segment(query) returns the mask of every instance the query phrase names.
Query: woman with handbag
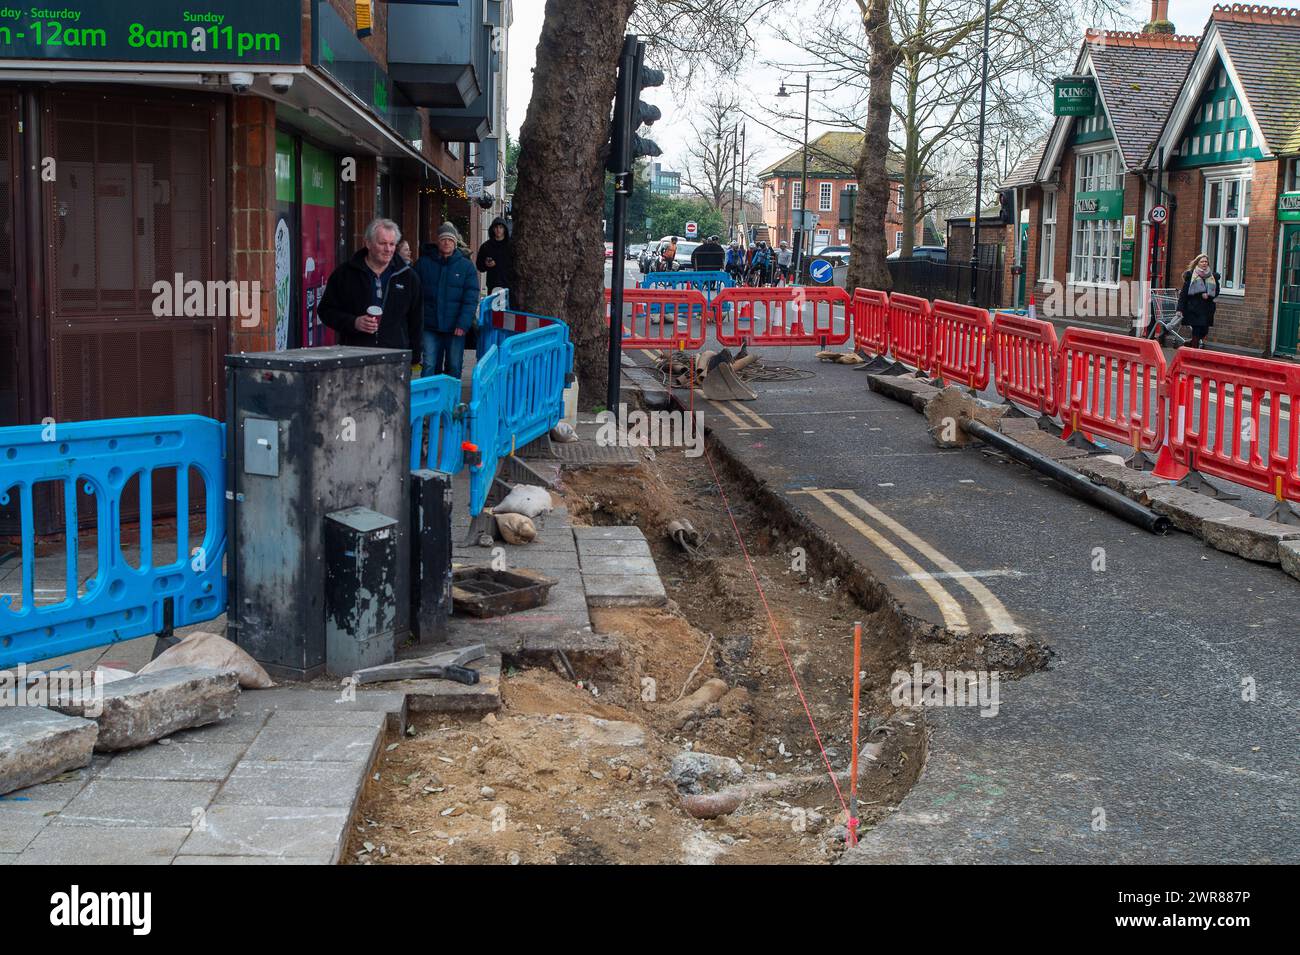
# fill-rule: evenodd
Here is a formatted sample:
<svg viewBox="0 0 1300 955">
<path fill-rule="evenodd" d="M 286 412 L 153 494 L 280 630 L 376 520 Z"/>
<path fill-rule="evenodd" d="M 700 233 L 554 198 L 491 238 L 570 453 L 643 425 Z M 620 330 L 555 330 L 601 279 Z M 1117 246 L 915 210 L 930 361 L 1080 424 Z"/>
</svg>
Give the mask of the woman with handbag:
<svg viewBox="0 0 1300 955">
<path fill-rule="evenodd" d="M 1204 348 L 1203 342 L 1213 324 L 1216 307 L 1215 300 L 1220 292 L 1220 275 L 1212 272 L 1208 255 L 1202 253 L 1194 258 L 1185 272 L 1177 304 L 1177 311 L 1183 323 L 1191 329 L 1193 339 L 1189 347 Z"/>
</svg>

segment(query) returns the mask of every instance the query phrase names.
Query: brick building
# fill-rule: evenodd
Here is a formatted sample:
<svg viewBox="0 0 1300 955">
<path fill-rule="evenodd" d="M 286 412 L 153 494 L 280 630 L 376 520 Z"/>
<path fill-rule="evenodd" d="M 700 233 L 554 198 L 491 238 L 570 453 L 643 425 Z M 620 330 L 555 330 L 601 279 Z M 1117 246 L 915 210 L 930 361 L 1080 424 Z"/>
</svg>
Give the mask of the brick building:
<svg viewBox="0 0 1300 955">
<path fill-rule="evenodd" d="M 1147 287 L 1177 287 L 1188 262 L 1203 250 L 1223 279 L 1211 343 L 1256 354 L 1295 355 L 1300 329 L 1300 209 L 1295 163 L 1300 147 L 1300 101 L 1293 90 L 1300 61 L 1300 11 L 1233 5 L 1216 7 L 1200 38 L 1161 33 L 1089 32 L 1066 89 L 1092 88 L 1094 107 L 1085 115 L 1058 115 L 1037 164 L 1024 164 L 1001 184 L 1017 210 L 1007 239 L 1017 254 L 1009 256 L 1011 271 L 1023 269 L 1025 294 L 1034 294 L 1041 314 L 1121 330 L 1139 328 L 1148 307 Z M 1017 305 L 1018 281 L 1004 284 L 1004 305 Z M 1167 0 L 1154 0 L 1152 22 L 1166 20 Z M 1159 205 L 1168 213 L 1164 225 L 1151 222 L 1151 210 Z"/>
<path fill-rule="evenodd" d="M 828 245 L 850 244 L 852 236 L 852 215 L 857 185 L 855 166 L 862 147 L 862 133 L 829 132 L 808 143 L 808 178 L 809 208 L 819 216 L 811 241 L 812 252 Z M 801 208 L 803 149 L 799 148 L 763 170 L 758 175 L 762 190 L 763 222 L 773 243 L 793 240 L 795 212 Z M 902 245 L 902 183 L 901 162 L 892 155 L 889 162 L 891 185 L 890 200 L 884 226 L 888 251 L 893 252 Z M 937 239 L 932 229 L 928 233 L 922 221 L 915 226 L 914 245 Z M 917 202 L 924 205 L 924 180 L 917 189 Z"/>
<path fill-rule="evenodd" d="M 0 425 L 189 412 L 222 417 L 224 353 L 319 344 L 330 339 L 315 312 L 329 270 L 360 246 L 365 225 L 375 214 L 394 218 L 415 246 L 446 217 L 458 222 L 471 246 L 478 243 L 491 216 L 504 212 L 503 138 L 506 42 L 511 0 L 465 0 L 450 6 L 366 0 L 220 0 L 220 14 L 198 14 L 168 0 L 77 0 L 39 11 L 39 20 L 0 22 L 0 107 L 9 117 L 0 155 Z M 158 282 L 238 283 L 254 308 L 234 314 L 219 295 L 181 313 L 158 315 Z M 463 190 L 469 172 L 483 177 L 489 195 L 483 204 L 468 201 Z"/>
</svg>

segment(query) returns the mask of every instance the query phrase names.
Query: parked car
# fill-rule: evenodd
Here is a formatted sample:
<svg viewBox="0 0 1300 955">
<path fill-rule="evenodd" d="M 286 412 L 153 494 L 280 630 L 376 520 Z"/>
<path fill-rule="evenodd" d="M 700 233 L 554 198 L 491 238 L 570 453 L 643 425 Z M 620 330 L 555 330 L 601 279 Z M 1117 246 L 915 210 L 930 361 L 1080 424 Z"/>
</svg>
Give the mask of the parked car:
<svg viewBox="0 0 1300 955">
<path fill-rule="evenodd" d="M 628 244 L 625 249 L 625 258 L 628 260 L 633 260 L 638 259 L 641 250 L 645 248 L 645 243 L 638 243 L 636 244 Z"/>
<path fill-rule="evenodd" d="M 850 253 L 850 246 L 846 245 L 828 245 L 820 248 L 814 253 L 814 257 L 824 257 L 826 256 L 847 258 Z"/>
<path fill-rule="evenodd" d="M 948 262 L 948 253 L 946 248 L 942 246 L 914 246 L 910 258 L 915 259 L 923 259 L 938 262 Z M 886 257 L 891 260 L 897 260 L 901 258 L 901 250 L 897 250 Z"/>
<path fill-rule="evenodd" d="M 650 271 L 664 271 L 668 270 L 677 271 L 690 270 L 691 255 L 702 243 L 695 241 L 689 241 L 679 238 L 675 259 L 671 269 L 666 269 L 662 256 L 662 252 L 670 243 L 670 237 L 664 237 L 655 246 Z"/>
</svg>

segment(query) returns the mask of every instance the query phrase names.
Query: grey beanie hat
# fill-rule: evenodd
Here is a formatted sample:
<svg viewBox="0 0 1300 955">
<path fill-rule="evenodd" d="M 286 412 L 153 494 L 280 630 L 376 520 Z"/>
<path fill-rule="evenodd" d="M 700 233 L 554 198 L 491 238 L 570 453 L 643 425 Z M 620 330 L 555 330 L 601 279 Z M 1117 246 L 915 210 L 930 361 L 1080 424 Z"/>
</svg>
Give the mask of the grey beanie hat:
<svg viewBox="0 0 1300 955">
<path fill-rule="evenodd" d="M 449 236 L 459 244 L 461 238 L 457 228 L 450 221 L 442 223 L 437 232 L 436 238 L 440 239 L 444 236 Z"/>
</svg>

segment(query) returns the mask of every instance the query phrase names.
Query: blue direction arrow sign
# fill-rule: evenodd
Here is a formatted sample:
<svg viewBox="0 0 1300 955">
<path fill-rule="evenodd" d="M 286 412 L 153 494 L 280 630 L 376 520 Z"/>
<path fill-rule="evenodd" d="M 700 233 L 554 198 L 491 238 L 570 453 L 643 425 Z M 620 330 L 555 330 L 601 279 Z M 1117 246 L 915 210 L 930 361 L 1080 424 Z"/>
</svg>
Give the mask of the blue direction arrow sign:
<svg viewBox="0 0 1300 955">
<path fill-rule="evenodd" d="M 823 259 L 815 259 L 810 265 L 809 273 L 813 280 L 820 283 L 827 283 L 831 281 L 833 274 L 833 267 L 830 262 Z"/>
</svg>

